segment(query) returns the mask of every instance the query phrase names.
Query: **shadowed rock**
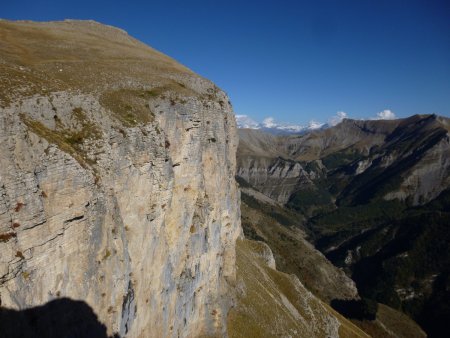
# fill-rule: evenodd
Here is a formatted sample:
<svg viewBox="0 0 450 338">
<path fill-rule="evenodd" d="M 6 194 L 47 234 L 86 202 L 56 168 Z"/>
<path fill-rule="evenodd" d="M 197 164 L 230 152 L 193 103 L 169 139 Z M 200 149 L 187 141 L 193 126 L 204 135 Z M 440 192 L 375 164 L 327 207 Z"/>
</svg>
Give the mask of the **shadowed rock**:
<svg viewBox="0 0 450 338">
<path fill-rule="evenodd" d="M 100 322 L 91 307 L 82 301 L 77 301 L 66 298 L 62 298 L 47 303 L 47 304 L 24 310 L 16 310 L 0 308 L 0 336 L 3 338 L 23 337 L 24 338 L 32 337 L 49 338 L 73 338 L 77 337 L 96 338 L 108 338 L 106 326 Z"/>
</svg>

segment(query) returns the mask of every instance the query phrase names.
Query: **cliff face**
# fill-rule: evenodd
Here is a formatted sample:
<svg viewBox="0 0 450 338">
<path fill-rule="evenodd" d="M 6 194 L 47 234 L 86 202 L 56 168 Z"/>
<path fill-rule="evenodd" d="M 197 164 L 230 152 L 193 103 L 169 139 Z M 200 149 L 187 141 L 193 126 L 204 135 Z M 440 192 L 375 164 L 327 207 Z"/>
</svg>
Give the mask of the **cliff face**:
<svg viewBox="0 0 450 338">
<path fill-rule="evenodd" d="M 0 65 L 2 78 L 0 120 L 0 297 L 2 307 L 22 309 L 43 304 L 60 297 L 84 300 L 95 312 L 110 334 L 133 337 L 166 336 L 190 336 L 222 334 L 226 329 L 226 315 L 230 305 L 228 283 L 235 279 L 235 240 L 241 234 L 238 192 L 234 178 L 237 141 L 232 109 L 225 94 L 210 82 L 197 76 L 167 57 L 136 41 L 120 30 L 90 22 L 29 23 L 0 21 Z"/>
</svg>

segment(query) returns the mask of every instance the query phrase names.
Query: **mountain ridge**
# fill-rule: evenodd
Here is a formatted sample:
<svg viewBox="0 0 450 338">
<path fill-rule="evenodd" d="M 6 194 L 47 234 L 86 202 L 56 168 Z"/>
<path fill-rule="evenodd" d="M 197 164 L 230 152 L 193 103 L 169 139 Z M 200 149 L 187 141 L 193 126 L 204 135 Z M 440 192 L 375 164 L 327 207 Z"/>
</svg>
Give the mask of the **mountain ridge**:
<svg viewBox="0 0 450 338">
<path fill-rule="evenodd" d="M 356 282 L 360 294 L 406 312 L 420 323 L 432 337 L 441 337 L 444 331 L 438 319 L 428 316 L 426 308 L 444 308 L 449 296 L 443 285 L 448 281 L 446 243 L 449 233 L 445 226 L 448 219 L 448 193 L 450 186 L 450 151 L 449 118 L 433 115 L 417 115 L 398 120 L 378 121 L 345 120 L 335 127 L 298 136 L 275 136 L 248 130 L 239 130 L 240 140 L 238 151 L 238 177 L 248 185 L 293 211 L 299 213 L 297 227 L 308 233 L 310 241 L 337 266 L 343 268 Z M 435 313 L 435 318 L 449 316 L 443 309 L 441 314 Z"/>
</svg>

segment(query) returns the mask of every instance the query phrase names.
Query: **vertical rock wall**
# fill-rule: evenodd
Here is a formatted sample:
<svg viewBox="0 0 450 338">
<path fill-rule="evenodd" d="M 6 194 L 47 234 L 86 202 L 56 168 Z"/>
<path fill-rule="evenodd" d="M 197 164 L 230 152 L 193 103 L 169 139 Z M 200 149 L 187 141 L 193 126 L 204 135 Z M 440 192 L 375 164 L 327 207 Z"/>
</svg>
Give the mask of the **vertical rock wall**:
<svg viewBox="0 0 450 338">
<path fill-rule="evenodd" d="M 14 103 L 0 110 L 0 294 L 2 307 L 22 309 L 44 304 L 54 299 L 65 297 L 86 302 L 106 326 L 109 334 L 117 333 L 121 336 L 142 337 L 221 335 L 225 332 L 226 314 L 230 305 L 227 285 L 235 279 L 235 240 L 240 234 L 239 195 L 234 178 L 237 140 L 234 117 L 226 96 L 205 80 L 197 79 L 200 89 L 214 91 L 214 98 L 185 97 L 176 99 L 169 91 L 163 98 L 154 98 L 146 103 L 155 116 L 151 123 L 125 126 L 100 104 L 98 97 L 69 91 L 34 96 Z M 82 141 L 75 137 L 80 133 L 84 133 Z"/>
</svg>

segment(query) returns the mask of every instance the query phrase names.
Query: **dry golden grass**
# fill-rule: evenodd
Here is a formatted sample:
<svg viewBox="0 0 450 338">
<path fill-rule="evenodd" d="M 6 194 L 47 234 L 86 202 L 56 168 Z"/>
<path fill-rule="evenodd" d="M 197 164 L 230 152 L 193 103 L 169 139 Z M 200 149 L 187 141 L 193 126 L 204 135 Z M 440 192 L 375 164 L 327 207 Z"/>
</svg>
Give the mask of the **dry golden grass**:
<svg viewBox="0 0 450 338">
<path fill-rule="evenodd" d="M 173 86 L 174 82 L 172 76 L 185 77 L 195 76 L 192 72 L 172 59 L 134 39 L 119 29 L 88 21 L 71 21 L 38 23 L 0 20 L 0 75 L 1 79 L 0 96 L 0 103 L 4 106 L 19 94 L 25 96 L 36 94 L 45 94 L 51 91 L 73 89 L 91 93 L 95 92 L 100 93 L 108 89 L 117 90 L 124 88 L 134 88 L 171 86 L 172 90 L 187 91 L 181 86 Z"/>
<path fill-rule="evenodd" d="M 97 139 L 101 137 L 101 133 L 98 128 L 85 117 L 84 112 L 80 109 L 75 109 L 72 113 L 75 118 L 79 119 L 81 124 L 81 128 L 77 130 L 73 130 L 65 129 L 61 124 L 57 122 L 57 126 L 55 130 L 49 128 L 40 122 L 32 119 L 24 114 L 20 114 L 20 117 L 23 123 L 33 132 L 48 141 L 49 143 L 57 145 L 59 149 L 70 155 L 79 162 L 82 166 L 86 168 L 93 164 L 86 156 L 83 147 L 84 140 L 91 139 Z"/>
<path fill-rule="evenodd" d="M 271 337 L 270 327 L 283 325 L 281 329 L 288 333 L 300 329 L 294 318 L 287 315 L 281 317 L 282 324 L 278 319 L 276 315 L 280 316 L 284 310 L 278 303 L 273 300 L 273 294 L 276 293 L 276 285 L 271 281 L 266 279 L 265 272 L 264 263 L 255 256 L 252 252 L 252 241 L 237 241 L 237 269 L 238 279 L 242 278 L 245 285 L 245 295 L 239 298 L 237 307 L 231 310 L 228 317 L 228 332 L 230 337 Z"/>
<path fill-rule="evenodd" d="M 301 220 L 299 216 L 280 206 L 271 206 L 260 200 L 258 208 L 256 205 L 251 206 L 246 204 L 246 193 L 242 191 L 241 214 L 241 218 L 244 231 L 251 227 L 257 235 L 269 245 L 273 252 L 277 263 L 277 269 L 284 272 L 297 275 L 305 287 L 323 301 L 328 302 L 336 298 L 346 298 L 351 294 L 350 287 L 341 285 L 342 281 L 336 274 L 337 269 L 306 240 L 306 235 L 302 233 L 299 229 L 288 225 L 289 223 L 284 220 L 284 226 L 280 217 L 282 216 L 289 220 L 291 225 L 295 224 Z M 264 211 L 272 211 L 272 217 L 270 217 L 270 212 L 265 213 Z"/>
<path fill-rule="evenodd" d="M 352 320 L 352 322 L 370 334 L 375 338 L 416 338 L 425 338 L 426 336 L 425 332 L 410 318 L 406 315 L 383 304 L 379 304 L 378 309 L 377 316 L 375 321 L 364 321 Z"/>
<path fill-rule="evenodd" d="M 175 81 L 166 80 L 164 86 L 155 87 L 147 90 L 141 89 L 134 89 L 124 88 L 104 91 L 100 97 L 100 102 L 102 106 L 110 110 L 114 115 L 118 119 L 127 127 L 131 127 L 141 123 L 146 124 L 154 121 L 155 114 L 151 110 L 148 101 L 157 98 L 164 98 L 169 99 L 173 102 L 177 101 L 177 98 L 172 98 L 172 93 L 176 92 L 180 96 L 194 96 L 197 94 L 182 84 Z"/>
<path fill-rule="evenodd" d="M 238 296 L 237 306 L 230 311 L 227 324 L 229 337 L 270 337 L 281 336 L 304 337 L 326 337 L 327 334 L 324 329 L 326 318 L 331 312 L 341 323 L 339 330 L 342 337 L 369 337 L 353 324 L 335 313 L 315 297 L 308 295 L 306 289 L 302 289 L 291 276 L 272 269 L 267 266 L 259 255 L 262 250 L 261 243 L 245 240 L 238 240 L 236 248 L 237 252 L 237 273 L 238 285 L 243 284 L 244 292 Z M 314 317 L 305 307 L 305 303 L 313 311 Z M 304 319 L 297 318 L 296 312 Z"/>
<path fill-rule="evenodd" d="M 35 71 L 30 69 L 26 70 L 22 67 L 22 71 L 18 65 L 2 63 L 0 58 L 0 107 L 6 107 L 16 98 L 32 96 L 36 94 L 45 95 L 52 91 L 56 91 L 68 89 L 67 85 L 59 81 L 47 78 L 42 72 Z"/>
<path fill-rule="evenodd" d="M 155 116 L 148 105 L 148 99 L 152 97 L 151 92 L 142 90 L 126 89 L 120 89 L 116 90 L 113 90 L 103 93 L 100 98 L 100 104 L 111 111 L 125 126 L 129 127 L 134 126 L 140 123 L 144 123 L 145 124 L 153 121 Z"/>
<path fill-rule="evenodd" d="M 122 30 L 90 21 L 34 22 L 18 21 L 14 22 L 1 20 L 0 25 L 0 35 L 2 43 L 0 47 L 1 53 L 11 60 L 20 60 L 25 64 L 42 64 L 62 62 L 79 62 L 132 61 L 147 61 L 151 64 L 151 68 L 165 73 L 174 72 L 190 72 L 187 68 L 183 67 L 174 60 L 129 36 Z"/>
</svg>

